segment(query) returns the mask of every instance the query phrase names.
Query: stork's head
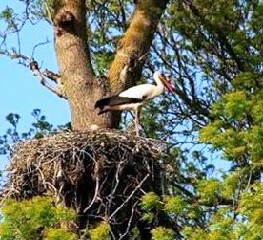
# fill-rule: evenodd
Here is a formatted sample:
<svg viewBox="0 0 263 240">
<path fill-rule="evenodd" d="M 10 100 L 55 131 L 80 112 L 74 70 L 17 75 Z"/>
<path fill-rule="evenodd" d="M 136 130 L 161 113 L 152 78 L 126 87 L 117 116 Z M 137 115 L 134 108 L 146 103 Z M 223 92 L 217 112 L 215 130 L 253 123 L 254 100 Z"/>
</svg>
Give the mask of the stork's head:
<svg viewBox="0 0 263 240">
<path fill-rule="evenodd" d="M 160 72 L 158 71 L 157 71 L 153 74 L 153 78 L 156 79 L 157 79 L 161 80 L 162 84 L 167 88 L 169 92 L 174 92 L 175 88 L 172 84 L 170 79 Z"/>
</svg>

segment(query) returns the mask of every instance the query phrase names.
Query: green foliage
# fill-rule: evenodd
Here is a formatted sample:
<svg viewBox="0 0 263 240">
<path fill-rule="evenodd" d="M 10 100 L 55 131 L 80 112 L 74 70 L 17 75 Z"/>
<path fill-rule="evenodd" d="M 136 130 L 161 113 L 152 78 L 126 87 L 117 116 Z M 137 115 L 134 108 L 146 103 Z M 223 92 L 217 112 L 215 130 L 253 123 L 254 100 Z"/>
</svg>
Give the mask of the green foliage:
<svg viewBox="0 0 263 240">
<path fill-rule="evenodd" d="M 96 62 L 96 70 L 99 75 L 106 75 L 105 69 L 109 69 L 109 63 L 113 60 L 113 56 L 114 56 L 112 52 L 107 52 L 109 51 L 105 50 L 100 52 L 98 51 L 94 56 L 94 62 Z"/>
<path fill-rule="evenodd" d="M 201 228 L 186 227 L 183 231 L 187 239 L 202 239 L 217 240 L 238 239 L 238 225 L 235 225 L 235 223 L 234 219 L 231 215 L 231 211 L 230 208 L 226 207 L 225 208 L 219 209 L 215 212 L 211 220 L 206 228 L 203 229 Z"/>
<path fill-rule="evenodd" d="M 215 103 L 212 110 L 216 117 L 217 116 L 221 114 L 223 114 L 227 121 L 241 121 L 245 119 L 246 118 L 246 114 L 248 114 L 250 109 L 251 109 L 251 103 L 247 97 L 245 92 L 243 91 L 236 91 L 234 92 L 223 95 L 225 96 Z"/>
<path fill-rule="evenodd" d="M 201 131 L 200 138 L 202 141 L 211 143 L 217 148 L 223 151 L 226 158 L 240 161 L 246 154 L 250 154 L 252 162 L 261 162 L 263 155 L 261 142 L 263 138 L 260 119 L 261 120 L 263 115 L 259 109 L 260 102 L 256 101 L 261 95 L 261 91 L 255 93 L 248 98 L 246 93 L 243 91 L 236 91 L 226 95 L 214 104 L 213 109 L 213 114 L 217 119 L 209 124 Z M 254 124 L 250 121 L 255 118 Z"/>
<path fill-rule="evenodd" d="M 13 18 L 13 13 L 14 15 L 13 9 L 9 8 L 11 7 L 6 7 L 6 9 L 1 12 L 0 17 L 1 18 L 5 18 L 3 19 L 9 20 Z"/>
<path fill-rule="evenodd" d="M 241 214 L 245 217 L 247 224 L 247 232 L 245 232 L 245 236 L 249 239 L 260 239 L 263 235 L 263 228 L 262 224 L 263 218 L 263 188 L 262 184 L 258 183 L 260 184 L 255 184 L 251 185 L 249 191 L 243 193 L 240 200 L 238 211 Z"/>
<path fill-rule="evenodd" d="M 222 193 L 223 198 L 228 199 L 230 199 L 229 200 L 234 198 L 238 191 L 237 185 L 238 186 L 240 182 L 240 178 L 242 178 L 242 173 L 241 171 L 237 169 L 237 170 L 229 174 L 225 177 L 223 182 L 222 185 L 222 190 L 221 195 Z"/>
<path fill-rule="evenodd" d="M 58 226 L 62 223 L 73 221 L 76 219 L 76 214 L 74 210 L 70 209 L 60 206 L 55 206 L 53 200 L 49 197 L 35 197 L 29 200 L 24 200 L 20 202 L 11 199 L 4 203 L 3 208 L 2 207 L 3 220 L 0 225 L 0 233 L 1 239 L 5 240 L 12 239 L 20 239 L 33 240 L 37 239 L 42 236 L 43 237 L 46 235 L 51 237 L 47 239 L 77 239 L 76 235 Z M 66 238 L 67 235 L 71 238 Z"/>
<path fill-rule="evenodd" d="M 187 207 L 187 203 L 186 203 L 184 198 L 182 196 L 178 196 L 172 197 L 173 196 L 168 196 L 165 200 L 164 210 L 169 214 L 178 214 L 183 213 L 186 207 Z"/>
<path fill-rule="evenodd" d="M 199 240 L 208 239 L 208 235 L 203 229 L 197 228 L 185 227 L 183 231 L 185 237 L 189 240 Z"/>
<path fill-rule="evenodd" d="M 152 240 L 173 240 L 174 238 L 174 233 L 171 229 L 167 229 L 163 227 L 158 227 L 156 228 L 151 230 L 152 236 Z"/>
<path fill-rule="evenodd" d="M 101 222 L 98 226 L 94 228 L 89 230 L 88 232 L 90 236 L 90 239 L 93 240 L 108 240 L 112 239 L 110 237 L 110 225 L 106 222 Z"/>
<path fill-rule="evenodd" d="M 77 240 L 79 239 L 77 235 L 73 233 L 71 233 L 67 230 L 63 229 L 55 229 L 49 228 L 46 232 L 45 237 L 46 239 L 51 240 Z"/>
<path fill-rule="evenodd" d="M 137 227 L 133 227 L 135 228 L 131 229 L 131 233 L 130 240 L 139 240 L 140 238 L 140 232 L 138 228 Z"/>
<path fill-rule="evenodd" d="M 15 14 L 13 9 L 7 6 L 5 10 L 3 10 L 0 14 L 0 19 L 4 19 L 5 23 L 6 21 L 7 27 L 7 28 L 11 30 L 16 29 L 17 25 L 16 24 L 16 16 L 17 18 L 16 14 Z"/>
<path fill-rule="evenodd" d="M 157 194 L 153 192 L 150 192 L 146 194 L 142 197 L 141 201 L 141 205 L 142 209 L 149 211 L 156 209 L 159 209 L 161 205 L 160 198 Z"/>
<path fill-rule="evenodd" d="M 205 204 L 214 203 L 217 199 L 219 196 L 222 187 L 220 182 L 216 179 L 207 179 L 209 180 L 204 179 L 200 181 L 199 182 L 197 186 L 198 192 L 200 196 L 200 201 Z"/>
<path fill-rule="evenodd" d="M 141 207 L 143 211 L 143 214 L 142 218 L 146 221 L 151 222 L 154 220 L 156 212 L 161 209 L 162 205 L 161 199 L 160 198 L 157 194 L 153 192 L 150 192 L 142 196 L 141 201 Z"/>
<path fill-rule="evenodd" d="M 123 0 L 118 2 L 114 1 L 109 1 L 105 2 L 101 1 L 87 1 L 86 4 L 87 9 L 89 10 L 87 15 L 88 23 L 89 46 L 90 48 L 93 68 L 97 75 L 106 75 L 110 64 L 114 57 L 114 53 L 116 49 L 117 42 L 120 38 L 123 32 L 126 28 L 128 19 L 131 13 L 130 8 L 130 1 L 126 0 Z"/>
</svg>

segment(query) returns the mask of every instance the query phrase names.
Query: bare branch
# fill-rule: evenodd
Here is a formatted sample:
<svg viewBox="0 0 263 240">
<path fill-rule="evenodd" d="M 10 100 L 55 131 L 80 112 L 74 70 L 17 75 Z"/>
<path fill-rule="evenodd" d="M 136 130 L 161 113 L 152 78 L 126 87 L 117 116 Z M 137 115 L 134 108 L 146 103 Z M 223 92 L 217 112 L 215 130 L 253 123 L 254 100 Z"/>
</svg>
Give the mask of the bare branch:
<svg viewBox="0 0 263 240">
<path fill-rule="evenodd" d="M 41 84 L 57 95 L 62 98 L 68 99 L 67 98 L 63 90 L 63 85 L 59 82 L 55 87 L 50 85 L 46 80 L 44 76 L 41 72 L 39 68 L 38 63 L 35 61 L 31 61 L 29 65 L 30 69 L 33 73 L 34 75 L 39 77 L 40 81 Z"/>
<path fill-rule="evenodd" d="M 134 212 L 135 208 L 138 203 L 138 201 L 136 201 L 133 205 L 131 209 L 131 216 L 130 216 L 126 230 L 123 234 L 119 236 L 119 240 L 124 239 L 127 234 L 129 233 L 131 226 L 134 214 Z"/>
<path fill-rule="evenodd" d="M 50 44 L 50 40 L 48 39 L 45 40 L 47 41 L 41 42 L 37 44 L 33 47 L 31 56 L 33 57 L 36 49 L 37 47 L 48 44 L 49 42 Z"/>
<path fill-rule="evenodd" d="M 44 76 L 48 78 L 56 83 L 61 83 L 61 75 L 55 73 L 47 69 L 44 69 L 46 70 L 42 73 L 43 75 Z"/>
<path fill-rule="evenodd" d="M 110 215 L 109 220 L 113 218 L 116 213 L 122 209 L 125 204 L 129 201 L 136 192 L 136 191 L 140 189 L 143 184 L 147 179 L 150 175 L 149 172 L 143 179 L 131 193 L 119 207 Z"/>
<path fill-rule="evenodd" d="M 88 207 L 87 207 L 82 211 L 85 213 L 92 207 L 98 196 L 99 190 L 99 180 L 100 180 L 98 172 L 99 172 L 99 163 L 89 154 L 91 158 L 95 165 L 94 172 L 95 172 L 94 176 L 95 174 L 95 186 L 94 195 Z M 87 152 L 86 154 L 88 154 Z"/>
</svg>

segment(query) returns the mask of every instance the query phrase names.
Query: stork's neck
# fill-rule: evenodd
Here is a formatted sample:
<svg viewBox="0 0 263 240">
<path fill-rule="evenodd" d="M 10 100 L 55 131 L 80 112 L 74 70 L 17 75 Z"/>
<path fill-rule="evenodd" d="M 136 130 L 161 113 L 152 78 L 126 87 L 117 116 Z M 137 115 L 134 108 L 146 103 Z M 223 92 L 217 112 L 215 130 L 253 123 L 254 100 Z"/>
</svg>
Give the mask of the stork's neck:
<svg viewBox="0 0 263 240">
<path fill-rule="evenodd" d="M 160 78 L 158 77 L 160 76 L 154 76 L 154 79 L 156 83 L 158 88 L 163 91 L 164 89 L 164 85 Z"/>
</svg>

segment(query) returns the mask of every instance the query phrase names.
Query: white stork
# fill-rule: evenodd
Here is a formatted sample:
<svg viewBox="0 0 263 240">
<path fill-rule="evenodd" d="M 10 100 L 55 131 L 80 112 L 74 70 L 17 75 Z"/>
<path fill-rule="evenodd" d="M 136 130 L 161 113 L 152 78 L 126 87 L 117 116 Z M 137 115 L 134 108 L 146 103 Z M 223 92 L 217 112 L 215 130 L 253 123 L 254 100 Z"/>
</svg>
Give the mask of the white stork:
<svg viewBox="0 0 263 240">
<path fill-rule="evenodd" d="M 135 118 L 134 119 L 136 135 L 139 136 L 139 118 L 140 114 L 141 106 L 151 99 L 158 96 L 164 92 L 165 86 L 170 92 L 174 92 L 174 88 L 169 81 L 164 75 L 159 72 L 156 72 L 152 75 L 157 85 L 147 84 L 141 84 L 130 88 L 124 91 L 117 95 L 105 98 L 98 100 L 95 104 L 95 109 L 99 108 L 98 114 L 102 114 L 109 111 L 122 110 L 133 110 Z"/>
</svg>

